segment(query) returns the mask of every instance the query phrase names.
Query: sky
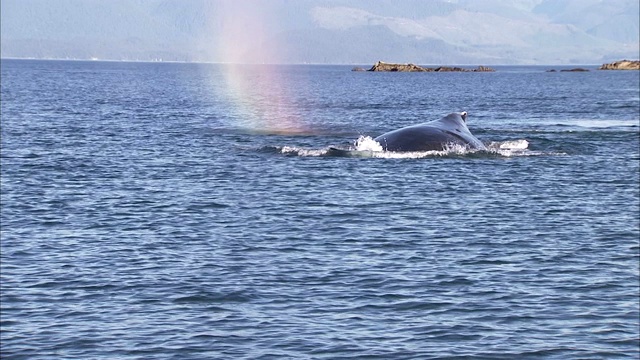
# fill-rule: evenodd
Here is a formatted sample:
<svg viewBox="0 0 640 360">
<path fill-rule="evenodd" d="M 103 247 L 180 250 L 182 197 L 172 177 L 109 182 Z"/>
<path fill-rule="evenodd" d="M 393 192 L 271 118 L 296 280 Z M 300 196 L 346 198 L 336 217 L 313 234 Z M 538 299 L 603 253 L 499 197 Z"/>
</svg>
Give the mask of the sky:
<svg viewBox="0 0 640 360">
<path fill-rule="evenodd" d="M 372 64 L 379 60 L 390 62 L 445 65 L 467 64 L 482 65 L 507 64 L 598 64 L 618 60 L 639 58 L 640 11 L 638 0 L 2 0 L 0 12 L 0 56 L 7 58 L 86 59 L 142 61 L 186 61 L 232 63 L 275 63 Z"/>
</svg>

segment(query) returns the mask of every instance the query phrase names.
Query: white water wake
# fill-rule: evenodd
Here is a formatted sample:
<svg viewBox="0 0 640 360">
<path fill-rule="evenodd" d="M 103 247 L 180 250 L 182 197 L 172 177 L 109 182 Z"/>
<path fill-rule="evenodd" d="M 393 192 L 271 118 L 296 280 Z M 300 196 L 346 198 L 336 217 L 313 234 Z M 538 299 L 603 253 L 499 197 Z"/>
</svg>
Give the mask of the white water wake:
<svg viewBox="0 0 640 360">
<path fill-rule="evenodd" d="M 497 142 L 491 142 L 486 145 L 487 149 L 483 150 L 471 149 L 463 145 L 455 144 L 448 146 L 443 150 L 403 152 L 384 151 L 381 145 L 371 137 L 367 136 L 361 136 L 354 141 L 352 146 L 345 148 L 340 148 L 330 147 L 319 149 L 311 149 L 289 146 L 285 146 L 280 149 L 280 153 L 290 155 L 295 155 L 303 157 L 318 157 L 325 156 L 348 157 L 383 158 L 390 159 L 414 159 L 434 157 L 461 156 L 473 155 L 474 156 L 481 156 L 484 154 L 491 156 L 507 157 L 528 156 L 553 155 L 566 155 L 562 153 L 551 153 L 539 151 L 533 151 L 529 149 L 529 141 L 525 139 L 520 139 Z"/>
</svg>

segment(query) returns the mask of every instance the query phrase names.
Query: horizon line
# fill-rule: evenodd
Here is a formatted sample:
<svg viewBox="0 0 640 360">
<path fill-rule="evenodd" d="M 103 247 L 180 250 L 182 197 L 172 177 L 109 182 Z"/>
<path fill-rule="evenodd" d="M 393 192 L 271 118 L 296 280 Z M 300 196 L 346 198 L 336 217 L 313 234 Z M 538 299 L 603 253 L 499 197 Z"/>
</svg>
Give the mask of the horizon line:
<svg viewBox="0 0 640 360">
<path fill-rule="evenodd" d="M 312 66 L 321 65 L 346 66 L 367 66 L 370 64 L 356 63 L 333 63 L 329 62 L 325 63 L 316 62 L 286 63 L 238 63 L 228 62 L 206 61 L 196 61 L 192 60 L 188 61 L 176 60 L 150 60 L 128 59 L 109 59 L 87 58 L 49 58 L 27 57 L 4 57 L 0 56 L 0 60 L 25 60 L 48 61 L 65 61 L 88 62 L 110 62 L 133 63 L 170 63 L 193 64 L 226 65 L 259 66 L 293 66 L 308 65 Z M 548 63 L 518 64 L 508 63 L 484 65 L 480 63 L 451 63 L 444 65 L 441 63 L 414 63 L 418 65 L 441 66 L 597 66 L 609 63 L 574 63 L 570 64 L 562 63 Z M 623 61 L 633 61 L 635 60 L 621 59 L 612 62 Z M 408 63 L 397 63 L 400 64 L 410 64 Z M 389 62 L 394 64 L 396 62 Z"/>
</svg>

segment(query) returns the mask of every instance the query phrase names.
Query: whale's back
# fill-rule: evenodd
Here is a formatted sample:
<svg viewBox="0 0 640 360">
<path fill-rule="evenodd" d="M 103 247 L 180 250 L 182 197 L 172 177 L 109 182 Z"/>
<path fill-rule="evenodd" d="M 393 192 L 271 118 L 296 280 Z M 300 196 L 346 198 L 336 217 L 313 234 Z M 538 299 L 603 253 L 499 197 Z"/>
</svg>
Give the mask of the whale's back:
<svg viewBox="0 0 640 360">
<path fill-rule="evenodd" d="M 483 143 L 472 135 L 465 123 L 466 113 L 452 113 L 440 119 L 417 125 L 410 126 L 392 131 L 381 135 L 374 139 L 387 151 L 421 151 L 444 150 L 447 146 L 454 145 L 460 145 L 469 147 L 473 149 L 486 149 Z"/>
</svg>

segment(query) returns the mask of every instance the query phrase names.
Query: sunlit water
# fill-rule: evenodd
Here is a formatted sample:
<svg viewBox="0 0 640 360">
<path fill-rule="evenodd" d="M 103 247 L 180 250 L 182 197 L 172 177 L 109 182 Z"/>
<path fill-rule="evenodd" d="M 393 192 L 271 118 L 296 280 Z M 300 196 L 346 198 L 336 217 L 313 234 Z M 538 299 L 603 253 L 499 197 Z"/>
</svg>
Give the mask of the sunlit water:
<svg viewBox="0 0 640 360">
<path fill-rule="evenodd" d="M 232 69 L 217 65 L 31 61 L 2 60 L 1 80 L 1 356 L 8 359 L 275 359 L 370 358 L 391 359 L 482 358 L 527 359 L 639 358 L 640 72 L 591 70 L 585 73 L 546 73 L 546 67 L 498 67 L 495 73 L 361 73 L 344 66 L 246 66 Z M 469 111 L 468 127 L 489 148 L 486 152 L 454 147 L 444 152 L 384 153 L 371 138 L 396 128 L 437 119 L 453 111 Z"/>
</svg>

